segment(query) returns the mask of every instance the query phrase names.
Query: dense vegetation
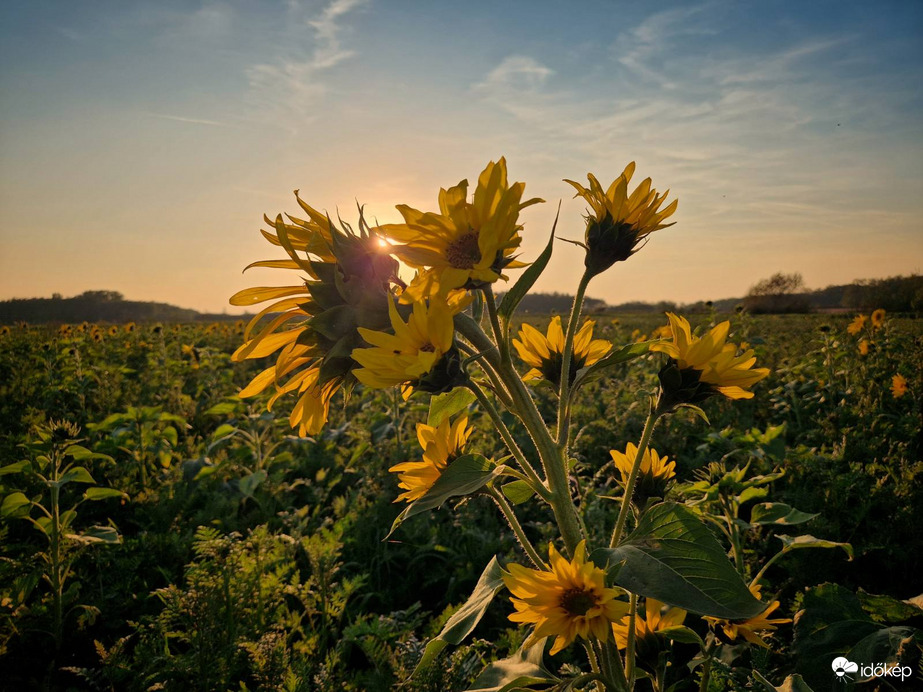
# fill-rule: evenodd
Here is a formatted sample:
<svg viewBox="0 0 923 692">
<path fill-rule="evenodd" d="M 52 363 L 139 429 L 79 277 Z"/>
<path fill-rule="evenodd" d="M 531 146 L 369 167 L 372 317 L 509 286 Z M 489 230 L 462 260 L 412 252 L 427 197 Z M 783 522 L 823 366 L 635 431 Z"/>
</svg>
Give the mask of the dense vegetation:
<svg viewBox="0 0 923 692">
<path fill-rule="evenodd" d="M 358 392 L 334 405 L 326 431 L 312 439 L 292 436 L 283 402 L 269 414 L 261 401 L 244 403 L 234 395 L 259 369 L 258 364 L 230 362 L 230 354 L 241 343 L 242 323 L 4 328 L 0 332 L 0 544 L 0 686 L 6 689 L 189 690 L 388 690 L 407 680 L 426 644 L 471 592 L 482 567 L 495 554 L 503 561 L 517 556 L 516 540 L 485 497 L 470 497 L 458 507 L 408 519 L 389 539 L 398 491 L 390 466 L 420 454 L 413 441 L 414 423 L 426 420 L 429 396 L 420 394 L 403 403 L 388 392 Z M 678 464 L 672 498 L 727 504 L 739 522 L 738 562 L 750 575 L 781 547 L 778 534 L 810 534 L 828 549 L 792 550 L 765 572 L 782 607 L 773 615 L 796 620 L 767 639 L 771 647 L 716 663 L 709 689 L 745 689 L 754 684 L 751 669 L 776 682 L 797 671 L 817 690 L 830 688 L 830 660 L 864 638 L 883 639 L 875 653 L 920 670 L 920 651 L 911 628 L 922 624 L 918 593 L 923 559 L 918 535 L 923 522 L 923 434 L 921 424 L 923 330 L 919 321 L 895 318 L 848 333 L 848 318 L 738 315 L 732 316 L 734 339 L 749 342 L 772 373 L 749 402 L 708 401 L 709 425 L 690 414 L 677 415 L 659 433 Z M 657 356 L 649 355 L 586 387 L 575 412 L 576 464 L 595 471 L 600 484 L 617 488 L 608 450 L 639 435 L 646 414 L 635 393 L 655 386 Z M 507 619 L 509 601 L 498 597 L 469 641 L 414 677 L 407 690 L 465 690 L 489 659 L 517 650 L 523 635 Z M 599 316 L 596 336 L 620 342 L 642 340 L 664 321 L 659 315 L 611 318 Z M 496 442 L 490 422 L 471 404 L 475 450 L 490 455 Z M 610 521 L 606 499 L 588 492 L 580 497 L 580 509 L 589 526 Z M 799 511 L 776 522 L 757 519 L 753 508 L 769 499 Z M 544 514 L 525 513 L 524 528 L 535 543 L 551 534 Z M 697 689 L 697 675 L 673 666 L 675 690 Z M 689 616 L 686 626 L 703 633 L 707 623 Z M 551 659 L 558 667 L 573 665 L 565 651 Z M 551 396 L 538 388 L 539 401 L 551 412 Z M 675 647 L 692 657 L 694 647 L 680 642 Z M 699 326 L 717 322 L 716 314 L 705 314 Z M 499 653 L 480 638 L 501 642 Z"/>
</svg>

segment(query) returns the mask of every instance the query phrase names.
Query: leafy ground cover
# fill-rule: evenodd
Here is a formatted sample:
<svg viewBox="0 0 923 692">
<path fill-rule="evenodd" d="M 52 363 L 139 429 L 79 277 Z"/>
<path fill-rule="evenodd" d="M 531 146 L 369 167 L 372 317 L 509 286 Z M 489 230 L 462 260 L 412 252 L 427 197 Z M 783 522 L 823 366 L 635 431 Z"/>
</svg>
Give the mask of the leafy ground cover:
<svg viewBox="0 0 923 692">
<path fill-rule="evenodd" d="M 261 369 L 256 362 L 232 362 L 244 324 L 72 325 L 59 328 L 12 325 L 0 331 L 0 685 L 9 689 L 328 690 L 467 690 L 491 660 L 516 654 L 523 634 L 508 621 L 509 599 L 496 598 L 465 643 L 445 648 L 438 663 L 417 669 L 425 648 L 476 588 L 484 564 L 522 559 L 516 538 L 485 495 L 447 501 L 454 506 L 408 518 L 389 536 L 401 491 L 389 467 L 416 457 L 414 429 L 429 416 L 430 396 L 419 393 L 405 403 L 388 391 L 335 398 L 325 432 L 311 438 L 293 436 L 285 405 L 267 413 L 263 399 L 242 401 L 235 395 Z M 886 316 L 850 329 L 854 316 L 730 316 L 734 341 L 748 343 L 771 373 L 748 402 L 708 401 L 709 424 L 685 412 L 657 432 L 676 463 L 677 478 L 665 497 L 702 516 L 740 574 L 751 579 L 762 569 L 780 606 L 771 616 L 785 621 L 759 646 L 745 650 L 726 637 L 709 673 L 710 689 L 771 689 L 795 673 L 819 691 L 833 684 L 830 663 L 835 657 L 904 664 L 920 675 L 918 575 L 923 571 L 923 431 L 923 323 Z M 588 533 L 606 535 L 619 485 L 609 450 L 640 436 L 647 413 L 636 393 L 656 388 L 657 354 L 647 354 L 585 386 L 574 409 L 574 467 L 594 481 L 575 491 Z M 695 639 L 722 627 L 688 615 L 682 635 L 652 637 L 638 653 L 640 667 L 670 656 L 661 689 L 698 689 L 703 672 Z M 595 336 L 621 343 L 644 340 L 666 321 L 662 316 L 598 315 Z M 469 451 L 489 457 L 502 447 L 490 420 L 474 401 L 466 408 L 476 430 Z M 554 533 L 545 516 L 523 504 L 519 519 L 532 542 L 542 543 Z M 540 411 L 549 421 L 554 415 L 553 391 L 535 388 Z M 578 665 L 567 650 L 548 659 L 556 674 Z M 880 675 L 864 687 L 903 689 Z M 720 317 L 703 313 L 692 325 L 707 328 Z M 525 447 L 526 437 L 512 419 L 506 422 Z M 549 318 L 529 321 L 543 332 Z"/>
</svg>

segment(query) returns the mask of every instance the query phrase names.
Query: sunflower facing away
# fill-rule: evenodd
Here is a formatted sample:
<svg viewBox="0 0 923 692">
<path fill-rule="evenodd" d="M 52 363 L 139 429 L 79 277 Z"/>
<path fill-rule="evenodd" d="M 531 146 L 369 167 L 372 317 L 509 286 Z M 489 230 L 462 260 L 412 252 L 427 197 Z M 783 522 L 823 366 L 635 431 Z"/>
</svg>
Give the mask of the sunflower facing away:
<svg viewBox="0 0 923 692">
<path fill-rule="evenodd" d="M 588 173 L 589 189 L 572 180 L 564 180 L 577 190 L 576 196 L 582 197 L 590 204 L 585 237 L 585 265 L 591 276 L 603 272 L 616 262 L 626 260 L 639 249 L 649 234 L 674 224 L 662 222 L 677 210 L 678 200 L 672 201 L 668 206 L 660 209 L 669 193 L 658 194 L 651 186 L 652 181 L 648 177 L 629 195 L 628 186 L 635 169 L 635 163 L 631 162 L 605 191 L 593 173 Z"/>
<path fill-rule="evenodd" d="M 524 375 L 524 380 L 547 380 L 559 388 L 561 382 L 562 358 L 565 339 L 560 316 L 556 316 L 551 319 L 546 336 L 530 325 L 524 323 L 519 333 L 519 339 L 514 339 L 513 344 L 523 361 L 532 368 Z M 592 339 L 595 322 L 587 320 L 575 336 L 569 375 L 569 381 L 573 381 L 579 369 L 596 363 L 611 350 L 611 344 L 608 340 Z"/>
<path fill-rule="evenodd" d="M 668 457 L 662 457 L 653 449 L 648 446 L 643 455 L 635 488 L 636 499 L 642 500 L 651 497 L 663 497 L 669 481 L 675 477 L 675 461 L 669 461 Z M 624 454 L 615 450 L 609 450 L 612 459 L 621 476 L 621 485 L 626 486 L 637 455 L 637 447 L 629 441 Z"/>
<path fill-rule="evenodd" d="M 766 643 L 757 633 L 762 632 L 771 632 L 776 629 L 776 625 L 790 623 L 792 619 L 769 619 L 769 615 L 773 613 L 780 605 L 779 601 L 773 601 L 764 611 L 755 617 L 740 621 L 731 621 L 707 616 L 703 618 L 713 627 L 721 627 L 726 637 L 731 641 L 735 641 L 738 635 L 751 643 L 766 648 L 770 648 Z M 751 585 L 750 590 L 754 597 L 760 600 L 760 585 Z"/>
<path fill-rule="evenodd" d="M 464 383 L 465 377 L 460 365 L 460 355 L 454 343 L 454 315 L 465 305 L 464 294 L 449 300 L 439 298 L 414 302 L 406 323 L 402 318 L 394 301 L 388 300 L 388 312 L 393 333 L 360 328 L 359 333 L 365 341 L 371 344 L 371 348 L 357 348 L 352 351 L 352 358 L 363 367 L 353 371 L 357 380 L 369 387 L 382 389 L 402 385 L 404 397 L 408 397 L 414 388 L 433 393 L 443 392 Z"/>
<path fill-rule="evenodd" d="M 514 622 L 535 624 L 535 629 L 526 641 L 524 646 L 531 646 L 545 637 L 556 636 L 549 654 L 554 655 L 573 642 L 578 636 L 588 639 L 592 637 L 601 642 L 607 641 L 614 623 L 627 613 L 629 604 L 615 599 L 619 592 L 615 589 L 605 587 L 605 572 L 591 562 L 586 562 L 585 541 L 580 541 L 572 561 L 568 561 L 549 544 L 550 571 L 536 570 L 513 564 L 508 566 L 509 572 L 503 575 L 504 582 L 512 595 L 511 600 L 517 611 L 508 617 Z"/>
<path fill-rule="evenodd" d="M 432 486 L 451 462 L 456 458 L 463 449 L 472 429 L 467 426 L 467 416 L 461 416 L 452 423 L 447 420 L 436 427 L 418 423 L 416 428 L 418 440 L 424 451 L 422 460 L 401 463 L 391 467 L 390 472 L 398 473 L 399 487 L 405 490 L 395 501 L 413 502 L 423 496 Z"/>
<path fill-rule="evenodd" d="M 381 232 L 399 244 L 392 251 L 409 266 L 420 270 L 404 295 L 404 302 L 417 301 L 425 297 L 444 295 L 455 289 L 477 289 L 505 277 L 503 269 L 525 266 L 512 258 L 520 243 L 518 216 L 521 209 L 542 201 L 536 198 L 521 202 L 525 184 L 520 182 L 508 185 L 505 159 L 501 158 L 497 163 L 491 162 L 480 175 L 472 202 L 467 201 L 468 181 L 463 179 L 458 185 L 439 192 L 439 212 L 422 212 L 405 205 L 396 206 L 406 223 L 381 226 Z"/>
<path fill-rule="evenodd" d="M 768 368 L 752 368 L 756 361 L 752 350 L 747 350 L 737 356 L 737 346 L 726 341 L 731 324 L 727 321 L 717 325 L 701 338 L 693 336 L 689 322 L 683 318 L 667 312 L 672 334 L 672 341 L 652 344 L 649 350 L 664 353 L 671 359 L 659 373 L 664 394 L 669 404 L 697 403 L 716 393 L 720 393 L 731 399 L 752 398 L 753 394 L 747 389 L 770 374 Z"/>
<path fill-rule="evenodd" d="M 260 231 L 270 242 L 285 249 L 290 259 L 259 261 L 249 266 L 300 270 L 312 278 L 291 286 L 250 288 L 237 293 L 229 300 L 233 305 L 248 306 L 272 301 L 251 319 L 244 331 L 245 342 L 232 356 L 233 360 L 255 359 L 277 354 L 275 363 L 261 372 L 238 394 L 243 398 L 257 395 L 271 385 L 276 388 L 267 405 L 270 409 L 281 396 L 295 391 L 298 399 L 290 415 L 290 424 L 303 436 L 319 433 L 327 419 L 331 399 L 341 385 L 353 382 L 352 373 L 357 364 L 349 357 L 352 349 L 361 344 L 358 328 L 388 328 L 387 305 L 390 301 L 390 284 L 396 280 L 397 262 L 382 251 L 377 234 L 366 225 L 360 213 L 358 235 L 345 223 L 342 231 L 331 224 L 329 219 L 302 201 L 296 192 L 296 199 L 310 219 L 304 220 L 289 216 L 289 224 L 279 215 L 271 225 L 276 232 Z"/>
</svg>

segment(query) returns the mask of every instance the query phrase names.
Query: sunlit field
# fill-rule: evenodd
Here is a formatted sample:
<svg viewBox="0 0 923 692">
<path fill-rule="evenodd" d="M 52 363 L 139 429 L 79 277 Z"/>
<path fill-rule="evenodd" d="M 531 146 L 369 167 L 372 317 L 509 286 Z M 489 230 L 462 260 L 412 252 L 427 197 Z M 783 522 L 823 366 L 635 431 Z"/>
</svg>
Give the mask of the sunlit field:
<svg viewBox="0 0 923 692">
<path fill-rule="evenodd" d="M 532 566 L 489 491 L 515 481 L 504 476 L 408 518 L 388 535 L 405 502 L 392 466 L 421 458 L 416 429 L 434 414 L 431 394 L 417 393 L 405 401 L 394 391 L 357 387 L 348 398 L 337 394 L 321 433 L 299 437 L 290 428 L 291 395 L 265 411 L 267 393 L 245 401 L 236 395 L 266 364 L 260 360 L 231 360 L 243 341 L 244 323 L 11 326 L 0 332 L 2 551 L 0 570 L 0 685 L 3 689 L 190 690 L 420 690 L 505 689 L 550 689 L 558 680 L 578 679 L 571 689 L 595 689 L 580 641 L 541 662 L 521 647 L 529 629 L 507 619 L 514 609 L 502 584 L 479 620 L 457 623 L 438 659 L 416 671 L 426 646 L 470 597 L 487 563 Z M 689 314 L 699 333 L 729 318 L 731 340 L 746 343 L 770 372 L 748 400 L 711 399 L 701 404 L 709 423 L 690 410 L 677 411 L 653 434 L 657 449 L 675 463 L 675 478 L 644 488 L 696 516 L 746 584 L 758 575 L 764 603 L 778 603 L 763 627 L 712 619 L 671 607 L 659 621 L 654 598 L 641 598 L 634 649 L 638 689 L 700 689 L 708 660 L 706 689 L 770 689 L 794 673 L 818 691 L 832 688 L 830 661 L 846 653 L 918 668 L 912 643 L 921 608 L 908 591 L 922 569 L 918 535 L 923 509 L 920 415 L 921 322 L 886 315 L 851 335 L 853 316 L 762 316 Z M 639 439 L 649 410 L 643 393 L 656 391 L 663 354 L 649 353 L 612 367 L 578 391 L 572 410 L 571 492 L 589 542 L 606 545 L 623 491 L 610 452 Z M 507 501 L 525 535 L 545 556 L 558 531 L 547 506 L 512 488 Z M 454 408 L 472 427 L 464 452 L 499 461 L 508 455 L 493 421 L 473 396 Z M 593 336 L 622 346 L 649 341 L 665 317 L 597 314 Z M 556 408 L 554 388 L 546 382 L 531 389 L 541 417 L 553 425 Z M 517 444 L 528 450 L 529 436 L 518 419 L 501 413 Z M 518 668 L 496 666 L 486 683 L 474 683 L 492 661 L 518 656 Z M 877 680 L 868 688 L 911 689 L 914 682 Z M 526 320 L 544 334 L 549 317 Z M 523 375 L 530 368 L 514 355 L 514 367 Z"/>
</svg>

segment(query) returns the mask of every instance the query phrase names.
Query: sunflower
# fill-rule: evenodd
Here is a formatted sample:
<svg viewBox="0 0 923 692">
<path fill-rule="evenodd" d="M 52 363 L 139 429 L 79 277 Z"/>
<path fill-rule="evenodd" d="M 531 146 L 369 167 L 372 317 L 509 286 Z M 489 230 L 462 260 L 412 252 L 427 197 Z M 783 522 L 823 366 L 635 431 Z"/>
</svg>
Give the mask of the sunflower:
<svg viewBox="0 0 923 692">
<path fill-rule="evenodd" d="M 860 314 L 856 316 L 847 328 L 847 332 L 851 335 L 855 335 L 862 331 L 865 325 L 869 318 L 865 315 Z"/>
<path fill-rule="evenodd" d="M 642 504 L 644 499 L 652 497 L 664 497 L 669 481 L 675 477 L 675 462 L 669 460 L 666 456 L 662 457 L 649 446 L 645 451 L 641 461 L 635 488 L 635 496 Z M 621 476 L 621 486 L 626 486 L 637 455 L 637 447 L 629 441 L 624 454 L 615 450 L 609 450 L 612 459 Z"/>
<path fill-rule="evenodd" d="M 435 428 L 418 422 L 416 431 L 418 440 L 424 451 L 422 460 L 402 463 L 391 467 L 389 471 L 399 474 L 399 487 L 407 491 L 399 495 L 395 502 L 402 500 L 412 502 L 423 496 L 439 478 L 444 470 L 461 452 L 472 430 L 467 424 L 467 416 L 463 416 L 450 423 L 448 419 Z"/>
<path fill-rule="evenodd" d="M 711 627 L 720 626 L 727 638 L 731 641 L 735 641 L 738 635 L 743 637 L 746 641 L 764 648 L 770 648 L 766 643 L 757 633 L 762 632 L 771 632 L 776 629 L 776 625 L 790 623 L 792 619 L 769 619 L 769 615 L 773 613 L 780 605 L 779 601 L 773 601 L 763 612 L 756 616 L 742 621 L 732 621 L 706 616 L 705 619 Z M 760 585 L 751 585 L 750 590 L 754 597 L 760 600 Z"/>
<path fill-rule="evenodd" d="M 660 195 L 651 186 L 652 180 L 648 177 L 629 195 L 628 186 L 635 169 L 635 163 L 631 162 L 605 191 L 593 173 L 588 173 L 589 189 L 572 180 L 564 180 L 577 190 L 576 196 L 583 197 L 590 205 L 585 236 L 585 265 L 590 277 L 606 270 L 616 262 L 626 260 L 639 249 L 649 234 L 672 225 L 662 222 L 674 213 L 678 205 L 677 199 L 661 210 L 669 191 Z"/>
<path fill-rule="evenodd" d="M 862 339 L 858 344 L 858 351 L 861 356 L 867 356 L 869 352 L 870 348 L 870 342 L 866 339 Z"/>
<path fill-rule="evenodd" d="M 684 622 L 687 612 L 679 608 L 666 606 L 662 603 L 652 598 L 646 598 L 644 605 L 644 619 L 638 613 L 635 618 L 635 650 L 638 660 L 652 668 L 657 666 L 659 654 L 667 648 L 663 637 L 658 632 L 673 627 L 678 627 Z M 619 649 L 627 649 L 629 626 L 629 618 L 627 614 L 612 626 L 616 644 Z"/>
<path fill-rule="evenodd" d="M 895 374 L 892 378 L 892 382 L 891 391 L 894 398 L 899 398 L 904 396 L 908 390 L 908 384 L 906 379 L 901 374 Z"/>
<path fill-rule="evenodd" d="M 477 289 L 506 278 L 503 269 L 526 266 L 513 260 L 512 256 L 520 244 L 518 216 L 521 209 L 542 201 L 536 198 L 521 202 L 525 184 L 520 182 L 508 185 L 505 158 L 490 163 L 480 175 L 472 202 L 467 201 L 468 180 L 463 180 L 457 185 L 439 192 L 439 212 L 422 212 L 403 204 L 396 206 L 406 223 L 381 226 L 381 232 L 399 244 L 393 252 L 407 264 L 420 271 L 405 293 L 404 302 L 418 301 L 426 297 L 445 294 L 454 289 Z"/>
<path fill-rule="evenodd" d="M 467 379 L 461 368 L 459 351 L 454 343 L 454 316 L 464 305 L 464 294 L 449 300 L 438 298 L 413 303 L 411 313 L 405 323 L 393 301 L 388 302 L 388 311 L 393 333 L 360 328 L 359 333 L 372 348 L 357 348 L 352 351 L 352 358 L 363 367 L 353 371 L 358 381 L 369 387 L 382 389 L 400 385 L 406 399 L 414 388 L 433 393 L 445 392 L 464 383 Z"/>
<path fill-rule="evenodd" d="M 329 219 L 302 201 L 296 192 L 297 203 L 308 214 L 308 221 L 289 216 L 287 223 L 280 214 L 270 224 L 276 232 L 261 231 L 264 237 L 285 250 L 290 259 L 258 261 L 249 266 L 300 270 L 312 278 L 295 285 L 244 289 L 230 298 L 231 305 L 250 306 L 264 302 L 270 303 L 252 318 L 244 330 L 244 344 L 231 356 L 234 361 L 261 358 L 277 353 L 275 363 L 258 374 L 238 395 L 243 398 L 257 395 L 272 385 L 276 389 L 266 405 L 270 409 L 281 396 L 294 392 L 298 397 L 289 417 L 290 424 L 303 436 L 317 434 L 326 422 L 332 397 L 341 386 L 355 383 L 352 373 L 357 364 L 350 357 L 351 351 L 362 343 L 358 327 L 385 329 L 388 325 L 386 304 L 391 302 L 390 285 L 396 281 L 397 262 L 381 248 L 378 235 L 365 223 L 360 208 L 359 233 L 341 221 L 342 230 L 333 225 Z"/>
<path fill-rule="evenodd" d="M 536 570 L 513 564 L 509 565 L 509 572 L 503 575 L 504 583 L 511 593 L 511 600 L 517 611 L 509 616 L 510 621 L 535 624 L 535 629 L 525 642 L 525 646 L 531 646 L 544 637 L 557 636 L 549 654 L 554 655 L 574 641 L 579 636 L 587 640 L 591 637 L 606 643 L 611 633 L 612 625 L 628 612 L 628 604 L 615 598 L 620 593 L 615 589 L 605 587 L 605 572 L 586 559 L 585 541 L 581 541 L 576 550 L 572 561 L 568 561 L 557 552 L 553 545 L 549 545 L 550 571 Z"/>
<path fill-rule="evenodd" d="M 513 343 L 522 360 L 532 368 L 524 375 L 524 380 L 547 380 L 559 388 L 561 382 L 562 358 L 565 340 L 560 316 L 556 316 L 551 319 L 546 336 L 529 324 L 523 324 L 519 334 L 520 339 L 514 339 Z M 611 348 L 611 344 L 608 340 L 592 339 L 595 322 L 587 319 L 574 338 L 573 353 L 568 378 L 571 383 L 580 369 L 598 362 Z"/>
<path fill-rule="evenodd" d="M 666 406 L 670 408 L 683 403 L 697 403 L 716 393 L 720 393 L 731 399 L 751 398 L 753 394 L 747 389 L 770 374 L 767 368 L 752 368 L 756 361 L 752 350 L 747 350 L 739 355 L 736 345 L 727 342 L 730 324 L 727 320 L 715 326 L 703 338 L 693 337 L 688 320 L 671 313 L 667 313 L 672 333 L 672 341 L 652 344 L 649 350 L 664 353 L 670 358 L 659 374 Z"/>
<path fill-rule="evenodd" d="M 884 325 L 886 313 L 885 309 L 877 309 L 871 313 L 871 324 L 874 329 L 879 329 Z"/>
</svg>

